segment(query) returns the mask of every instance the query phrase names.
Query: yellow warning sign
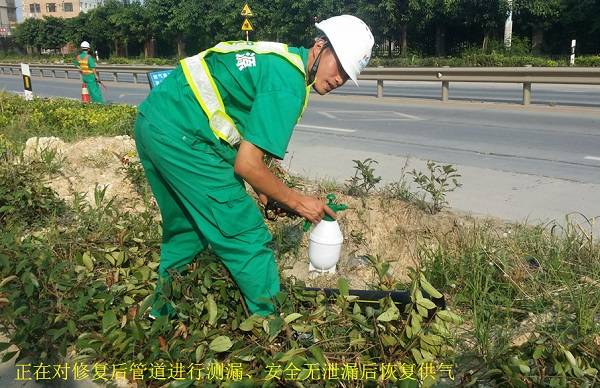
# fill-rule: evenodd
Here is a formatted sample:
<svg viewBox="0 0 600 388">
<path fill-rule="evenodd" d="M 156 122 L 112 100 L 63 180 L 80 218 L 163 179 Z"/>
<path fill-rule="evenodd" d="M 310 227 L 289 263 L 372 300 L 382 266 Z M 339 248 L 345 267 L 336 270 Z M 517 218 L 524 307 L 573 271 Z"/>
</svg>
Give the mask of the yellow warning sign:
<svg viewBox="0 0 600 388">
<path fill-rule="evenodd" d="M 246 18 L 243 23 L 242 28 L 241 26 L 242 31 L 253 31 L 253 28 L 249 20 Z"/>
<path fill-rule="evenodd" d="M 246 3 L 243 8 L 241 14 L 242 16 L 247 17 L 254 16 L 248 4 Z"/>
</svg>

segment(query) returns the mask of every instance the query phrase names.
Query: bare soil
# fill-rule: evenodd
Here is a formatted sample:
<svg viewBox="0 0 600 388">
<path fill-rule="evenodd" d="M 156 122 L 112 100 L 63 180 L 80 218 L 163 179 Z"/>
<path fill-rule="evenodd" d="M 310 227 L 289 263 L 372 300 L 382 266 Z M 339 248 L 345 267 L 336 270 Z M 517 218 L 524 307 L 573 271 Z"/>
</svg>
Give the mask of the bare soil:
<svg viewBox="0 0 600 388">
<path fill-rule="evenodd" d="M 56 159 L 61 165 L 60 172 L 49 177 L 48 185 L 67 201 L 71 201 L 76 193 L 84 193 L 87 201 L 94 205 L 94 194 L 96 186 L 106 187 L 106 199 L 115 198 L 123 207 L 138 211 L 143 202 L 126 176 L 124 169 L 125 163 L 135 157 L 135 142 L 128 136 L 117 136 L 115 137 L 92 137 L 73 143 L 65 143 L 57 138 L 31 138 L 27 141 L 24 156 L 32 158 L 40 157 L 43 150 L 54 149 L 57 153 Z"/>
</svg>

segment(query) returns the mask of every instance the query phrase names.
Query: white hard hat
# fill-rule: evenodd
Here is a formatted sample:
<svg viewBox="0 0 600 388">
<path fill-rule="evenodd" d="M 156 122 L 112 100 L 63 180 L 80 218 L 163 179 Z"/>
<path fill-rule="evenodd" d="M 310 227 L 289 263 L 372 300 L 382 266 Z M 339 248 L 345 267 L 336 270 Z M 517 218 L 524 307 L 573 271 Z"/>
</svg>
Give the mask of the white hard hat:
<svg viewBox="0 0 600 388">
<path fill-rule="evenodd" d="M 374 39 L 369 27 L 360 19 L 351 15 L 334 16 L 314 25 L 323 32 L 331 44 L 344 70 L 353 81 L 358 86 L 357 78 L 360 73 L 367 65 L 370 60 L 372 48 L 374 44 Z"/>
<path fill-rule="evenodd" d="M 81 48 L 88 49 L 90 48 L 90 43 L 86 41 L 82 41 L 80 46 Z"/>
</svg>

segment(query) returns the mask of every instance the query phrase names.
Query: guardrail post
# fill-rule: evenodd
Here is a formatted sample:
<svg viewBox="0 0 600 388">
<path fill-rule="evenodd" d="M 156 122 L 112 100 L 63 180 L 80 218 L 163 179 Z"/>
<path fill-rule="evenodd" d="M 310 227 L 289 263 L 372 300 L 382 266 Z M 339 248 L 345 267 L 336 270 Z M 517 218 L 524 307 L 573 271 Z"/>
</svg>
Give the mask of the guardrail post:
<svg viewBox="0 0 600 388">
<path fill-rule="evenodd" d="M 53 69 L 52 72 L 52 77 L 55 78 L 56 78 L 56 70 Z"/>
<path fill-rule="evenodd" d="M 384 87 L 383 84 L 383 80 L 377 80 L 377 98 L 382 98 L 383 96 L 383 91 Z"/>
<path fill-rule="evenodd" d="M 113 72 L 113 74 L 114 82 L 118 82 L 118 77 L 117 72 Z"/>
<path fill-rule="evenodd" d="M 133 79 L 135 84 L 139 83 L 138 82 L 138 73 L 133 73 Z"/>
<path fill-rule="evenodd" d="M 449 98 L 449 81 L 442 81 L 442 102 L 447 102 Z"/>
<path fill-rule="evenodd" d="M 377 98 L 382 98 L 383 96 L 383 87 L 384 87 L 383 83 L 383 79 L 378 79 L 377 82 Z M 385 67 L 383 66 L 378 66 L 377 68 L 381 69 Z"/>
<path fill-rule="evenodd" d="M 523 85 L 523 96 L 522 105 L 529 105 L 531 102 L 531 82 L 524 82 Z"/>
<path fill-rule="evenodd" d="M 531 82 L 524 82 L 523 85 L 523 92 L 522 105 L 529 105 L 531 102 L 531 91 L 532 87 Z M 525 65 L 526 68 L 532 68 L 532 65 Z"/>
</svg>

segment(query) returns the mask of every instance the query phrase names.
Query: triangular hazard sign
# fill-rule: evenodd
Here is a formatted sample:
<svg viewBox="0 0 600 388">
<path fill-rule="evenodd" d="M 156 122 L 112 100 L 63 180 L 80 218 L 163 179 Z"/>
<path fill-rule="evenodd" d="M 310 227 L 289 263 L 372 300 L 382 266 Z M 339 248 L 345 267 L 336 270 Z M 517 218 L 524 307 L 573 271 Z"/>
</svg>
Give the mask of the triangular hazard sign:
<svg viewBox="0 0 600 388">
<path fill-rule="evenodd" d="M 242 26 L 242 31 L 253 31 L 253 28 L 248 19 L 245 19 Z"/>
<path fill-rule="evenodd" d="M 248 4 L 246 3 L 243 8 L 241 14 L 241 15 L 246 17 L 251 16 L 253 16 L 253 14 Z"/>
</svg>

